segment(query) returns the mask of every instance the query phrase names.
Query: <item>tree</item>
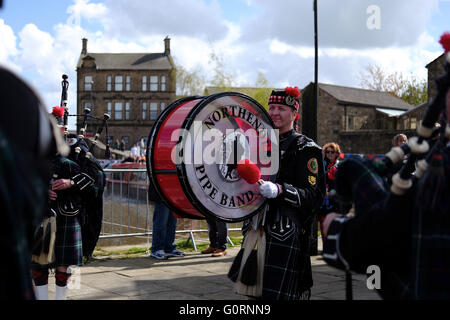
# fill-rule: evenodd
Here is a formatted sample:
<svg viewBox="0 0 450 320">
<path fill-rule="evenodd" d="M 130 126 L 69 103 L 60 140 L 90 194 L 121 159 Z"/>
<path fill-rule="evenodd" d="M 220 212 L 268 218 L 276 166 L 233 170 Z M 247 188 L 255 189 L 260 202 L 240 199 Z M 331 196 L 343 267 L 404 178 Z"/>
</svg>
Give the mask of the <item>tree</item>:
<svg viewBox="0 0 450 320">
<path fill-rule="evenodd" d="M 257 101 L 264 107 L 268 110 L 268 100 L 273 89 L 273 88 L 269 86 L 268 80 L 267 80 L 262 72 L 258 72 L 257 81 L 256 79 L 255 87 L 258 88 L 248 95 L 250 96 Z"/>
<path fill-rule="evenodd" d="M 388 74 L 380 66 L 374 65 L 367 65 L 365 71 L 360 73 L 360 85 L 364 88 L 372 90 L 388 92 L 412 105 L 420 105 L 428 100 L 427 88 L 427 84 L 426 80 L 420 80 L 413 76 L 407 79 L 400 73 L 396 72 Z"/>
<path fill-rule="evenodd" d="M 204 90 L 205 82 L 204 78 L 201 74 L 200 70 L 197 68 L 192 71 L 188 71 L 182 65 L 177 65 L 176 70 L 176 91 L 177 95 L 182 96 L 187 96 L 202 95 Z"/>
<path fill-rule="evenodd" d="M 228 73 L 224 70 L 224 66 L 223 57 L 216 54 L 213 48 L 211 48 L 210 60 L 209 63 L 214 66 L 213 69 L 213 77 L 211 81 L 211 85 L 215 87 L 219 88 L 220 91 L 227 91 L 234 86 L 234 76 L 232 73 Z"/>
</svg>

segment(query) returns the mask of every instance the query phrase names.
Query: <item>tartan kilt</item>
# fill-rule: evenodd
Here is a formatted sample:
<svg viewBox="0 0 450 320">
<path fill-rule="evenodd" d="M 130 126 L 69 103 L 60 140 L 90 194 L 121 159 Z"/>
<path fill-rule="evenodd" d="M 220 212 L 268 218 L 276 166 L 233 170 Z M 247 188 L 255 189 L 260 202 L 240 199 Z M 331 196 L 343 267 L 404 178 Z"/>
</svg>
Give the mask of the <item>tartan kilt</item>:
<svg viewBox="0 0 450 320">
<path fill-rule="evenodd" d="M 295 226 L 296 230 L 291 236 L 283 241 L 274 237 L 266 230 L 266 254 L 263 279 L 263 288 L 262 299 L 267 300 L 302 300 L 310 298 L 310 289 L 313 284 L 311 265 L 308 248 L 301 248 L 301 238 L 298 226 Z"/>
<path fill-rule="evenodd" d="M 78 266 L 82 266 L 82 258 L 83 254 L 82 249 L 81 227 L 77 216 L 64 216 L 59 214 L 56 220 L 57 228 L 55 244 L 55 266 L 69 266 L 73 265 Z"/>
</svg>

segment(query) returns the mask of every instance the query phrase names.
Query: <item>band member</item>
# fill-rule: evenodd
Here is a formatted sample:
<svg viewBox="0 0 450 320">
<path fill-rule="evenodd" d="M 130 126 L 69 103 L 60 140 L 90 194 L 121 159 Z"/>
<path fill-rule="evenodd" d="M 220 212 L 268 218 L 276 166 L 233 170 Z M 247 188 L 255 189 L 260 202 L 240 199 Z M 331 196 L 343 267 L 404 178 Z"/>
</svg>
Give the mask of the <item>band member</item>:
<svg viewBox="0 0 450 320">
<path fill-rule="evenodd" d="M 70 147 L 70 153 L 66 158 L 57 153 L 53 159 L 53 165 L 52 170 L 53 174 L 48 192 L 51 210 L 48 211 L 48 216 L 56 215 L 56 237 L 53 250 L 45 239 L 46 232 L 42 232 L 44 240 L 35 236 L 35 241 L 43 244 L 44 250 L 40 249 L 33 252 L 32 275 L 36 289 L 36 299 L 41 300 L 48 300 L 48 272 L 50 268 L 55 268 L 56 288 L 55 300 L 65 300 L 67 293 L 67 284 L 71 275 L 69 267 L 74 266 L 82 266 L 84 257 L 89 258 L 94 250 L 99 235 L 103 210 L 102 195 L 105 183 L 105 178 L 102 168 L 91 155 L 93 144 L 90 150 L 82 135 L 66 134 L 66 140 Z M 62 121 L 57 107 L 52 112 L 57 121 Z M 54 259 L 47 257 L 42 258 L 42 252 L 49 255 L 54 251 Z M 103 129 L 104 124 L 98 130 L 98 136 Z M 84 123 L 87 119 L 88 113 L 85 113 Z"/>
<path fill-rule="evenodd" d="M 7 69 L 0 67 L 0 89 L 3 105 L 8 107 L 3 109 L 0 121 L 0 213 L 2 224 L 2 234 L 0 238 L 0 247 L 2 254 L 2 262 L 0 268 L 0 300 L 11 299 L 35 299 L 30 272 L 30 259 L 33 235 L 33 231 L 39 224 L 44 213 L 48 211 L 47 200 L 47 182 L 51 176 L 51 157 L 57 150 L 62 153 L 67 154 L 69 149 L 64 143 L 62 137 L 58 131 L 55 122 L 50 120 L 46 113 L 41 100 L 34 90 L 19 77 Z"/>
<path fill-rule="evenodd" d="M 367 273 L 370 267 L 377 267 L 379 282 L 375 287 L 383 299 L 450 299 L 450 201 L 449 197 L 450 153 L 450 33 L 444 33 L 440 41 L 444 48 L 446 57 L 445 73 L 436 80 L 438 92 L 429 105 L 421 122 L 417 129 L 417 136 L 409 138 L 407 144 L 396 145 L 380 160 L 366 160 L 351 158 L 344 161 L 340 165 L 336 175 L 336 192 L 342 201 L 353 203 L 355 215 L 343 215 L 347 212 L 330 213 L 324 221 L 324 230 L 326 237 L 323 253 L 324 260 L 332 266 L 349 271 Z M 384 177 L 398 162 L 402 165 L 392 178 L 392 184 L 386 186 L 383 182 Z M 404 155 L 409 155 L 404 163 Z M 352 287 L 347 284 L 347 292 Z M 435 127 L 438 120 L 441 126 Z"/>
<path fill-rule="evenodd" d="M 264 225 L 265 241 L 265 254 L 263 270 L 259 268 L 258 272 L 263 272 L 262 289 L 261 295 L 255 298 L 271 300 L 297 300 L 310 298 L 310 289 L 313 283 L 309 249 L 311 229 L 316 220 L 316 213 L 322 202 L 325 190 L 324 185 L 323 162 L 321 148 L 309 138 L 301 134 L 296 133 L 293 128 L 294 121 L 298 120 L 299 100 L 300 93 L 297 88 L 288 88 L 284 90 L 274 90 L 269 99 L 269 113 L 280 134 L 280 148 L 281 152 L 280 169 L 275 183 L 267 181 L 259 187 L 261 195 L 269 199 Z M 244 226 L 244 235 L 248 234 L 250 222 Z"/>
</svg>

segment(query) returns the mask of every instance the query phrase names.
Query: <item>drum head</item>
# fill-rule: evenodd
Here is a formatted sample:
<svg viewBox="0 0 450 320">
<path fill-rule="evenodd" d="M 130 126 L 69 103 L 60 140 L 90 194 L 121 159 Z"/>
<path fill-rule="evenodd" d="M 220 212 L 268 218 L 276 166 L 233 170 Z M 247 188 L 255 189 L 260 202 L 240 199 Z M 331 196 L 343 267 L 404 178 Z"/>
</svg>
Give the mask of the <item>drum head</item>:
<svg viewBox="0 0 450 320">
<path fill-rule="evenodd" d="M 237 170 L 237 162 L 244 159 L 249 159 L 259 167 L 261 172 L 261 179 L 268 181 L 274 181 L 278 172 L 279 153 L 277 132 L 273 130 L 273 123 L 268 113 L 257 101 L 243 94 L 232 92 L 225 92 L 206 97 L 188 115 L 182 126 L 181 138 L 177 145 L 176 160 L 178 173 L 183 190 L 192 203 L 202 214 L 227 222 L 238 222 L 249 218 L 260 211 L 264 207 L 266 199 L 259 194 L 259 184 L 250 184 L 240 177 Z"/>
</svg>

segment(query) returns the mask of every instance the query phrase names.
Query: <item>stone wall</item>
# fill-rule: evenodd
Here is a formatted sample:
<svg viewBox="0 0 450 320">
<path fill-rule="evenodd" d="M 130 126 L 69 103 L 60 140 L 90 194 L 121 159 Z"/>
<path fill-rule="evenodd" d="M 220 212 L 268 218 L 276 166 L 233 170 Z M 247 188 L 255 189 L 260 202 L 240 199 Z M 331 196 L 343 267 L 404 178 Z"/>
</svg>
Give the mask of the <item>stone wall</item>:
<svg viewBox="0 0 450 320">
<path fill-rule="evenodd" d="M 395 135 L 399 133 L 404 133 L 409 138 L 417 134 L 414 130 L 399 131 L 395 130 L 364 130 L 366 131 L 344 132 L 339 133 L 339 144 L 342 152 L 345 153 L 370 154 L 384 154 L 390 150 L 392 146 L 392 140 Z"/>
<path fill-rule="evenodd" d="M 427 65 L 428 73 L 428 99 L 429 103 L 433 99 L 437 92 L 437 90 L 435 82 L 436 78 L 444 74 L 445 70 L 444 71 L 445 61 L 445 56 L 443 53 L 442 55 Z"/>
</svg>

